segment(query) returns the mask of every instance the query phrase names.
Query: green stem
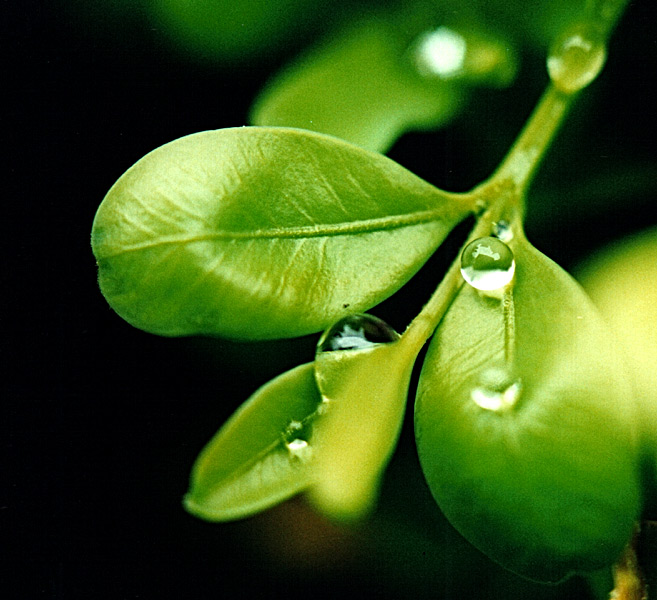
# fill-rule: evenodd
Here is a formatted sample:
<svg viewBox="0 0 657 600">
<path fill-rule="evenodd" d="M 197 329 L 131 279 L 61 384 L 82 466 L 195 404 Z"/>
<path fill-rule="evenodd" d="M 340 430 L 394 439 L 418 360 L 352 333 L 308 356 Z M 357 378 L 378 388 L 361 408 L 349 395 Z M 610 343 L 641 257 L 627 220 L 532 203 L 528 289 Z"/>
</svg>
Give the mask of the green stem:
<svg viewBox="0 0 657 600">
<path fill-rule="evenodd" d="M 524 128 L 500 165 L 490 178 L 476 190 L 480 193 L 488 195 L 490 188 L 511 187 L 516 201 L 520 202 L 524 196 L 540 163 L 555 135 L 561 125 L 574 97 L 558 91 L 553 85 L 549 85 Z"/>
</svg>

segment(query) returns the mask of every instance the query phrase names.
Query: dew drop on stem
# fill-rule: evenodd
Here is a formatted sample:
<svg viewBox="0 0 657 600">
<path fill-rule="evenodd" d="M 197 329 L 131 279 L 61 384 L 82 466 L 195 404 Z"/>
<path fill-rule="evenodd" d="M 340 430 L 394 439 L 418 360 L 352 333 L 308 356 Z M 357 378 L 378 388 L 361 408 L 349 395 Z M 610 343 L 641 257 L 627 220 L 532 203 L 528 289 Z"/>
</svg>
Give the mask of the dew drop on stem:
<svg viewBox="0 0 657 600">
<path fill-rule="evenodd" d="M 354 314 L 340 320 L 324 332 L 318 343 L 317 352 L 322 352 L 342 350 L 352 350 L 368 348 L 383 343 L 395 342 L 401 336 L 383 320 L 368 314 Z"/>
<path fill-rule="evenodd" d="M 461 273 L 465 281 L 471 286 L 485 295 L 500 297 L 500 293 L 510 284 L 513 279 L 515 271 L 515 262 L 512 250 L 500 239 L 493 237 L 484 237 L 475 240 L 466 246 L 461 254 Z"/>
<path fill-rule="evenodd" d="M 560 91 L 570 94 L 580 91 L 594 80 L 603 68 L 606 58 L 606 49 L 604 40 L 592 25 L 586 24 L 579 24 L 568 29 L 556 39 L 549 52 L 547 60 L 547 67 L 549 75 L 553 83 Z"/>
</svg>

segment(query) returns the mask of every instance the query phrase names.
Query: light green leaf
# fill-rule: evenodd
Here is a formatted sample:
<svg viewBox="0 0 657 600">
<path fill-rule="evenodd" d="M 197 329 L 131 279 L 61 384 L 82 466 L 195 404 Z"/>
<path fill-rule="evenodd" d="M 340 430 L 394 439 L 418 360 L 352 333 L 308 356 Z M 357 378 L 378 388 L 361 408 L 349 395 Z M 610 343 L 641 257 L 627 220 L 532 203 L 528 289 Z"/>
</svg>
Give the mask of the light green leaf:
<svg viewBox="0 0 657 600">
<path fill-rule="evenodd" d="M 581 288 L 562 270 L 518 235 L 509 244 L 516 257 L 516 276 L 513 292 L 514 321 L 498 299 L 485 297 L 465 283 L 432 339 L 421 375 L 416 405 L 416 434 L 421 465 L 435 499 L 451 523 L 475 546 L 504 566 L 524 576 L 543 581 L 557 581 L 575 571 L 593 570 L 613 564 L 631 535 L 639 509 L 639 483 L 636 438 L 636 410 L 615 345 L 601 319 Z M 509 340 L 514 340 L 515 365 L 507 365 Z M 501 401 L 499 407 L 490 404 L 491 398 Z"/>
<path fill-rule="evenodd" d="M 318 387 L 326 403 L 326 410 L 322 418 L 319 442 L 321 449 L 314 467 L 315 483 L 309 491 L 309 498 L 320 511 L 334 518 L 349 520 L 361 518 L 373 508 L 378 496 L 381 476 L 395 448 L 403 421 L 410 377 L 416 354 L 403 337 L 390 343 L 380 343 L 367 348 L 326 351 L 317 353 L 315 368 Z"/>
<path fill-rule="evenodd" d="M 577 276 L 611 327 L 625 358 L 626 364 L 631 374 L 633 386 L 639 405 L 643 449 L 646 462 L 644 472 L 647 478 L 650 496 L 646 510 L 648 518 L 657 518 L 657 371 L 654 367 L 657 363 L 657 229 L 653 228 L 615 243 L 595 254 L 578 269 Z"/>
<path fill-rule="evenodd" d="M 147 331 L 164 335 L 210 334 L 245 339 L 292 337 L 322 330 L 346 314 L 366 310 L 396 291 L 417 271 L 455 225 L 473 207 L 470 197 L 442 192 L 386 158 L 330 137 L 299 130 L 268 128 L 236 128 L 194 134 L 162 146 L 139 161 L 115 183 L 100 206 L 93 225 L 92 246 L 98 263 L 100 288 L 111 306 L 128 322 Z"/>
<path fill-rule="evenodd" d="M 190 489 L 184 500 L 185 508 L 194 515 L 213 521 L 225 521 L 246 517 L 268 508 L 305 489 L 312 481 L 311 461 L 313 453 L 313 420 L 322 401 L 315 383 L 313 363 L 300 366 L 279 376 L 259 389 L 233 416 L 207 445 L 199 456 L 193 468 Z"/>
<path fill-rule="evenodd" d="M 385 152 L 405 130 L 436 128 L 452 119 L 462 104 L 464 89 L 450 82 L 424 78 L 413 68 L 399 24 L 400 14 L 394 18 L 374 17 L 351 25 L 330 41 L 315 48 L 271 81 L 256 101 L 250 120 L 255 125 L 285 126 L 298 127 L 337 136 L 371 150 Z"/>
</svg>

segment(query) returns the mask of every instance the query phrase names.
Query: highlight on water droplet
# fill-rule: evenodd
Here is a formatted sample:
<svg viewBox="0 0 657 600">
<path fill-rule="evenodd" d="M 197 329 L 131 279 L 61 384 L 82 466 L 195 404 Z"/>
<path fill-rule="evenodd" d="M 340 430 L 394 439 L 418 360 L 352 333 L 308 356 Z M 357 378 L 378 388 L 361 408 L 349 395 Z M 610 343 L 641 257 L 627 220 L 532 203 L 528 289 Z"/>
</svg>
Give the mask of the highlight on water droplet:
<svg viewBox="0 0 657 600">
<path fill-rule="evenodd" d="M 521 389 L 520 381 L 511 374 L 510 370 L 504 367 L 491 367 L 482 371 L 479 376 L 478 383 L 471 391 L 471 399 L 481 408 L 495 412 L 504 412 L 515 406 L 520 395 Z"/>
<path fill-rule="evenodd" d="M 579 91 L 588 85 L 598 76 L 604 65 L 606 58 L 606 49 L 604 39 L 591 25 L 580 23 L 568 29 L 556 39 L 549 52 L 547 60 L 547 67 L 550 78 L 556 87 L 561 91 L 567 93 L 573 93 Z"/>
<path fill-rule="evenodd" d="M 508 221 L 504 220 L 497 221 L 493 225 L 493 233 L 495 237 L 506 243 L 510 242 L 514 238 L 513 230 L 511 225 Z"/>
<path fill-rule="evenodd" d="M 424 33 L 418 40 L 415 50 L 415 59 L 418 70 L 423 76 L 436 76 L 446 80 L 458 77 L 462 73 L 465 60 L 467 46 L 465 38 L 453 29 L 442 26 L 434 30 Z"/>
<path fill-rule="evenodd" d="M 412 59 L 419 74 L 424 77 L 446 80 L 457 80 L 482 83 L 503 87 L 509 85 L 514 78 L 517 71 L 517 59 L 506 40 L 501 40 L 487 33 L 468 28 L 457 28 L 441 26 L 423 33 L 417 39 L 412 48 Z"/>
<path fill-rule="evenodd" d="M 500 239 L 493 237 L 484 237 L 473 241 L 465 247 L 461 256 L 461 273 L 464 279 L 469 285 L 487 295 L 499 297 L 499 292 L 509 285 L 513 279 L 515 271 L 515 261 L 511 249 Z"/>
<path fill-rule="evenodd" d="M 308 441 L 300 438 L 296 438 L 285 443 L 291 457 L 304 462 L 308 461 L 312 455 L 312 449 Z"/>
<path fill-rule="evenodd" d="M 371 347 L 383 343 L 390 343 L 400 338 L 399 334 L 383 320 L 368 314 L 354 314 L 340 320 L 324 332 L 318 343 L 317 352 L 361 349 Z"/>
</svg>

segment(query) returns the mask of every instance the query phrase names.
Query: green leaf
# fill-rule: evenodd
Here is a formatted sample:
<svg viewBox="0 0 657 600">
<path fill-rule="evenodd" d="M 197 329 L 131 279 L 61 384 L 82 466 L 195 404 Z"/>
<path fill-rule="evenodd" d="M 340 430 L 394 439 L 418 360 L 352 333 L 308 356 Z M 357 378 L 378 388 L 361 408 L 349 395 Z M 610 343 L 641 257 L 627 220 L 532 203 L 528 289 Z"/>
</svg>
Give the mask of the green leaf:
<svg viewBox="0 0 657 600">
<path fill-rule="evenodd" d="M 484 296 L 468 285 L 463 286 L 434 335 L 422 370 L 416 404 L 416 435 L 422 467 L 435 499 L 451 523 L 477 548 L 512 571 L 540 581 L 558 581 L 573 572 L 592 570 L 613 564 L 630 537 L 639 511 L 639 483 L 636 438 L 636 409 L 613 341 L 598 314 L 579 286 L 562 270 L 518 235 L 509 245 L 515 254 L 516 272 L 512 304 Z M 508 369 L 509 379 L 494 390 L 507 405 L 493 410 L 481 407 L 482 392 L 492 392 L 491 367 Z M 508 366 L 509 341 L 515 352 L 514 365 Z M 511 319 L 509 307 L 514 307 L 515 317 Z"/>
<path fill-rule="evenodd" d="M 100 289 L 116 312 L 136 327 L 163 335 L 209 334 L 245 339 L 292 337 L 322 330 L 346 314 L 365 310 L 391 295 L 416 272 L 460 219 L 473 207 L 469 197 L 440 191 L 388 159 L 330 137 L 294 129 L 236 128 L 193 134 L 165 145 L 142 158 L 115 183 L 100 206 L 92 229 L 92 247 L 98 263 Z"/>
<path fill-rule="evenodd" d="M 464 89 L 449 82 L 422 78 L 407 55 L 403 33 L 398 25 L 401 16 L 394 14 L 395 18 L 373 17 L 350 26 L 333 39 L 315 48 L 271 81 L 255 103 L 250 120 L 254 125 L 285 126 L 298 127 L 337 136 L 371 150 L 385 152 L 405 130 L 436 128 L 451 120 L 462 104 Z"/>
<path fill-rule="evenodd" d="M 187 56 L 194 54 L 202 58 L 243 63 L 248 60 L 258 57 L 280 45 L 313 21 L 319 4 L 316 0 L 247 0 L 240 2 L 228 0 L 149 0 L 149 6 L 154 24 L 181 46 Z"/>
<path fill-rule="evenodd" d="M 595 254 L 585 263 L 580 266 L 576 275 L 609 324 L 624 355 L 626 364 L 632 377 L 633 388 L 639 403 L 643 451 L 645 456 L 645 470 L 650 496 L 646 508 L 647 518 L 657 519 L 657 372 L 655 368 L 657 357 L 657 230 L 653 228 L 617 242 Z"/>
<path fill-rule="evenodd" d="M 305 489 L 312 481 L 311 461 L 313 452 L 313 431 L 312 424 L 322 400 L 315 383 L 313 363 L 308 363 L 286 372 L 257 390 L 220 430 L 199 455 L 192 472 L 190 489 L 183 502 L 190 513 L 208 520 L 223 521 L 246 517 L 270 507 Z"/>
<path fill-rule="evenodd" d="M 415 357 L 415 353 L 403 337 L 394 342 L 377 344 L 367 348 L 319 352 L 316 357 L 315 368 L 318 387 L 326 403 L 326 410 L 322 418 L 319 440 L 321 450 L 314 468 L 315 483 L 309 491 L 309 498 L 320 511 L 334 518 L 349 520 L 361 518 L 372 510 L 378 496 L 381 476 L 396 446 L 403 421 L 410 377 Z"/>
</svg>

